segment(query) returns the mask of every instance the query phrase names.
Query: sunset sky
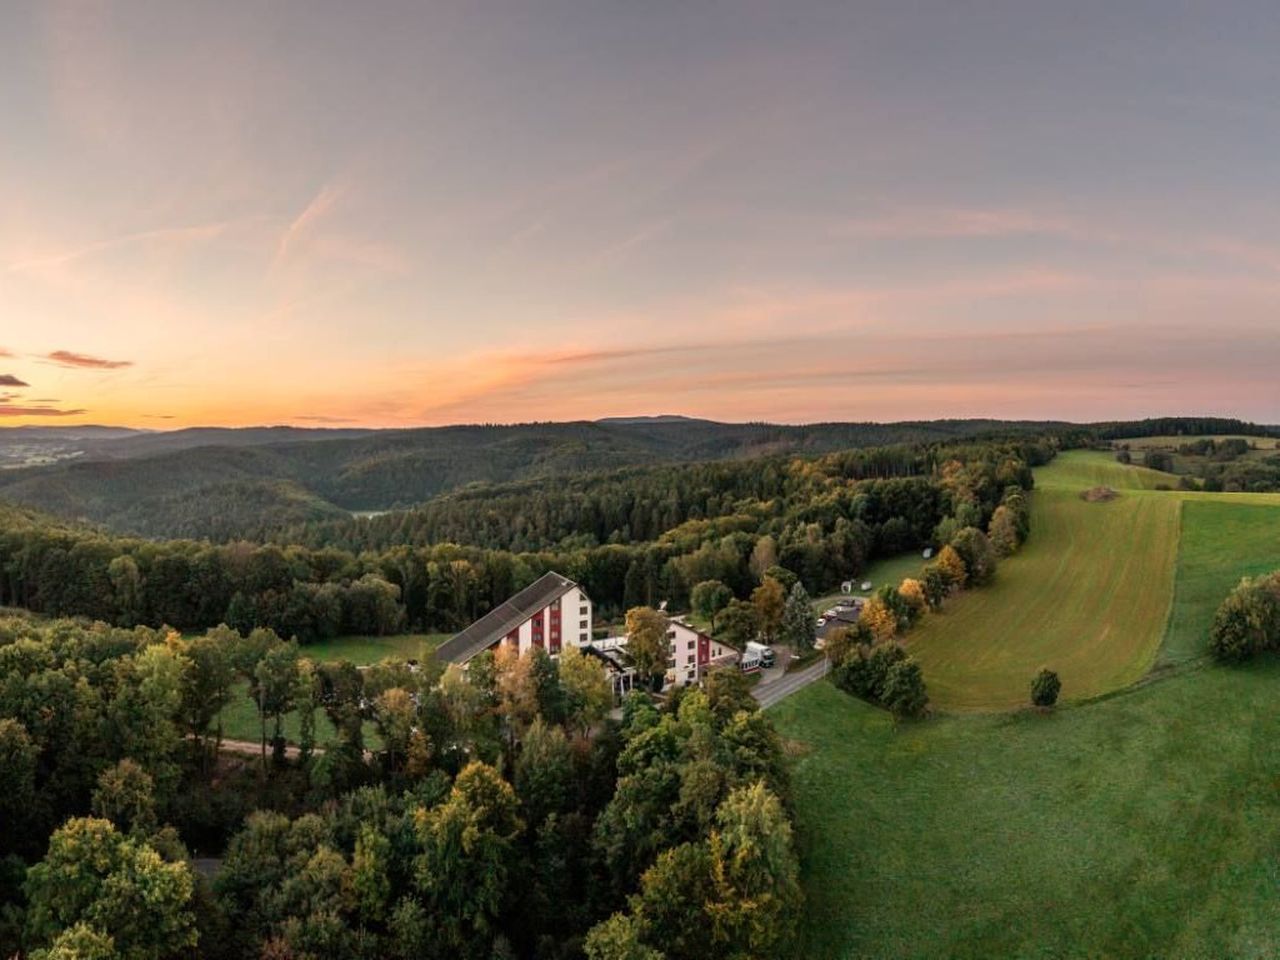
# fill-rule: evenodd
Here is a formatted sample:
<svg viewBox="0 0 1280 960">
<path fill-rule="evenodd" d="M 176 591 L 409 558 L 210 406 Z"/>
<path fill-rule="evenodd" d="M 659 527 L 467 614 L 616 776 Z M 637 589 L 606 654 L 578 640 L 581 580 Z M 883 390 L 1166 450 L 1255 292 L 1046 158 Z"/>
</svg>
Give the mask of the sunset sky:
<svg viewBox="0 0 1280 960">
<path fill-rule="evenodd" d="M 727 420 L 815 421 L 977 416 L 1090 419 L 1205 412 L 1280 423 L 1280 7 L 1273 3 L 833 2 L 370 2 L 49 2 L 0 4 L 0 424 L 354 424 L 383 426 L 678 413 Z"/>
</svg>

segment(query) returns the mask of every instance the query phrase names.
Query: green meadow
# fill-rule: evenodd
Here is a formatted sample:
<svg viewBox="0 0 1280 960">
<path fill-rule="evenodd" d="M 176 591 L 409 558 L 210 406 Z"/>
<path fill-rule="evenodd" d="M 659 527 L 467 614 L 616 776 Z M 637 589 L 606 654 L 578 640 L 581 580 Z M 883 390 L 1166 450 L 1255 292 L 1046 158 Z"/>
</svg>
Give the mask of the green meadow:
<svg viewBox="0 0 1280 960">
<path fill-rule="evenodd" d="M 1212 665 L 1203 654 L 1214 610 L 1239 577 L 1280 567 L 1280 496 L 1156 491 L 1167 475 L 1117 464 L 1108 454 L 1072 451 L 1036 473 L 1031 538 L 1019 554 L 1003 563 L 992 586 L 965 593 L 910 634 L 906 645 L 923 665 L 935 713 L 930 719 L 895 725 L 888 715 L 820 682 L 770 709 L 792 753 L 808 915 L 796 956 L 843 958 L 973 957 L 1258 958 L 1280 954 L 1280 712 L 1274 707 L 1280 682 L 1280 660 L 1272 658 L 1238 669 Z M 1060 671 L 1065 703 L 1046 715 L 1025 708 L 1031 675 L 1045 664 Z M 1079 493 L 1102 484 L 1117 491 L 1115 499 L 1090 504 Z"/>
</svg>

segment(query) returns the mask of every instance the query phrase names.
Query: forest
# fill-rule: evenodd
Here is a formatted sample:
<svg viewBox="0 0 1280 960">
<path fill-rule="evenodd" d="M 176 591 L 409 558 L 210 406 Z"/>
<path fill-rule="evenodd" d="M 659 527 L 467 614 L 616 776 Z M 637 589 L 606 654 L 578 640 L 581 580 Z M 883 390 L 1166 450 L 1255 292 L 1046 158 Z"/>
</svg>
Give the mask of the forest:
<svg viewBox="0 0 1280 960">
<path fill-rule="evenodd" d="M 303 431 L 280 428 L 149 432 L 105 439 L 58 439 L 57 428 L 45 428 L 40 435 L 69 460 L 52 465 L 0 471 L 0 499 L 64 517 L 100 524 L 118 533 L 157 538 L 258 539 L 311 520 L 347 518 L 350 511 L 371 511 L 413 506 L 471 483 L 501 483 L 612 470 L 630 466 L 805 455 L 891 444 L 932 444 L 986 436 L 1029 436 L 1060 428 L 1064 425 L 972 420 L 890 423 L 843 423 L 804 425 L 730 424 L 682 418 L 640 419 L 615 421 L 460 426 L 384 431 Z M 0 452 L 7 444 L 30 445 L 30 430 L 0 430 Z"/>
<path fill-rule="evenodd" d="M 42 958 L 325 958 L 658 957 L 778 957 L 794 928 L 800 906 L 789 781 L 780 741 L 735 670 L 657 705 L 635 694 L 618 722 L 603 717 L 612 697 L 600 663 L 580 653 L 555 661 L 536 649 L 523 657 L 484 655 L 467 670 L 417 671 L 390 661 L 362 673 L 347 663 L 316 664 L 265 629 L 241 636 L 223 627 L 189 640 L 169 632 L 7 616 L 0 619 L 0 934 L 0 954 Z M 300 750 L 286 758 L 282 738 L 258 759 L 219 754 L 214 718 L 240 679 L 247 681 L 266 728 L 285 710 L 298 711 L 308 732 L 322 712 L 336 733 L 322 745 L 305 732 Z M 212 882 L 195 869 L 191 857 L 213 853 L 221 863 Z"/>
<path fill-rule="evenodd" d="M 638 605 L 668 604 L 685 609 L 694 584 L 719 579 L 742 597 L 759 582 L 759 568 L 777 562 L 794 572 L 815 595 L 857 575 L 872 560 L 935 542 L 938 525 L 950 517 L 954 529 L 987 525 L 1007 486 L 1031 487 L 1031 467 L 1051 458 L 1057 441 L 1031 438 L 1021 441 L 915 446 L 604 474 L 556 492 L 548 484 L 497 491 L 476 510 L 468 498 L 451 500 L 403 539 L 423 539 L 434 529 L 454 542 L 401 543 L 394 525 L 384 538 L 333 546 L 155 541 L 118 537 L 16 508 L 0 508 L 0 603 L 55 616 L 83 616 L 117 625 L 202 629 L 225 623 L 243 632 L 259 625 L 304 642 L 344 634 L 386 634 L 400 631 L 445 632 L 459 629 L 549 569 L 581 582 L 606 619 Z M 530 550 L 499 548 L 503 528 Z"/>
</svg>

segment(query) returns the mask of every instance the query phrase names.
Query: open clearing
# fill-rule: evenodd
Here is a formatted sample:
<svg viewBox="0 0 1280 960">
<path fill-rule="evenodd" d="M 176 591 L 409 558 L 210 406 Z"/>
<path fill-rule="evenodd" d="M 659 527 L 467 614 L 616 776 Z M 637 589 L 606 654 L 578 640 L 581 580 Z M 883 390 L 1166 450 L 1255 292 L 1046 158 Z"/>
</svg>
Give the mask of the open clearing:
<svg viewBox="0 0 1280 960">
<path fill-rule="evenodd" d="M 1157 491 L 1168 475 L 1115 463 L 1107 453 L 1071 452 L 1036 473 L 1031 539 L 1020 554 L 1002 564 L 994 585 L 964 594 L 909 636 L 908 645 L 924 666 L 932 700 L 948 714 L 896 727 L 889 716 L 821 682 L 776 705 L 770 713 L 797 756 L 794 772 L 807 914 L 797 955 L 816 957 L 968 957 L 1261 958 L 1280 954 L 1279 843 L 1280 839 L 1280 714 L 1274 709 L 1280 657 L 1233 669 L 1210 664 L 1203 653 L 1214 610 L 1238 577 L 1280 568 L 1280 496 Z M 1026 703 L 1030 677 L 1041 664 L 1060 670 L 1068 700 L 1121 690 L 1157 663 L 1170 667 L 1157 681 L 1046 714 L 1014 709 Z M 1113 502 L 1086 503 L 1078 493 L 1103 484 L 1120 492 Z"/>
<path fill-rule="evenodd" d="M 927 617 L 906 639 L 906 646 L 922 664 L 934 709 L 950 712 L 1009 710 L 1027 704 L 1031 677 L 1043 666 L 1056 670 L 1062 678 L 1064 701 L 1088 699 L 1131 685 L 1155 666 L 1185 662 L 1202 652 L 1214 609 L 1241 575 L 1280 567 L 1280 495 L 1210 493 L 1157 490 L 1170 476 L 1141 467 L 1120 465 L 1107 453 L 1073 450 L 1036 471 L 1036 489 L 1031 497 L 1032 533 L 1022 552 L 1003 562 L 992 585 L 959 595 L 941 613 Z M 1079 494 L 1097 486 L 1111 487 L 1120 494 L 1112 501 L 1088 503 Z M 1180 549 L 1180 528 L 1191 540 Z"/>
<path fill-rule="evenodd" d="M 1122 467 L 1104 456 L 1068 453 L 1036 472 L 1037 487 L 1031 498 L 1032 533 L 1021 552 L 1001 565 L 993 585 L 961 594 L 940 613 L 926 617 L 906 638 L 906 646 L 922 665 L 934 707 L 946 711 L 1007 710 L 1026 704 L 1031 677 L 1044 665 L 1060 673 L 1064 699 L 1087 699 L 1139 680 L 1155 662 L 1172 596 L 1178 533 L 1179 500 L 1167 495 L 1130 495 L 1163 475 L 1143 469 Z M 1086 503 L 1079 492 L 1102 485 L 1114 487 L 1121 495 L 1110 502 Z"/>
<path fill-rule="evenodd" d="M 434 649 L 449 636 L 445 634 L 405 634 L 392 636 L 345 636 L 300 647 L 302 655 L 318 661 L 333 661 L 345 659 L 359 666 L 375 663 L 385 658 L 419 659 L 427 649 Z M 222 712 L 223 735 L 230 739 L 257 741 L 260 735 L 260 725 L 255 705 L 249 697 L 247 682 L 236 683 L 231 701 Z M 335 732 L 323 710 L 316 710 L 316 743 L 321 744 L 335 737 Z M 300 728 L 297 714 L 289 713 L 283 719 L 284 734 L 288 743 L 297 744 Z M 366 741 L 372 743 L 377 739 L 371 724 L 366 724 Z"/>
<path fill-rule="evenodd" d="M 771 717 L 800 753 L 794 773 L 807 909 L 798 956 L 821 958 L 1009 957 L 1218 958 L 1274 957 L 1280 949 L 1280 915 L 1276 855 L 1280 847 L 1280 713 L 1274 709 L 1280 662 L 1269 660 L 1246 669 L 1192 669 L 1118 697 L 1054 713 L 943 717 L 895 728 L 888 716 L 820 682 L 771 708 Z"/>
</svg>

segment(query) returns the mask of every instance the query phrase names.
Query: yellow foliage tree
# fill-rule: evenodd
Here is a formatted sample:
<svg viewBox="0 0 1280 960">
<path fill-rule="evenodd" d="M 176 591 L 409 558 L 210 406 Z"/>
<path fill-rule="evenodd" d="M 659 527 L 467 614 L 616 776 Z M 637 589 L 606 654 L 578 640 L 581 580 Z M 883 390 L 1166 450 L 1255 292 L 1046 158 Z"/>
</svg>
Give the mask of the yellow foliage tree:
<svg viewBox="0 0 1280 960">
<path fill-rule="evenodd" d="M 923 585 L 920 580 L 912 578 L 905 578 L 899 587 L 899 594 L 918 611 L 923 611 L 926 606 L 926 599 Z"/>
<path fill-rule="evenodd" d="M 878 595 L 870 599 L 864 606 L 860 615 L 860 621 L 865 624 L 872 633 L 877 643 L 892 639 L 896 635 L 898 627 L 898 619 L 896 615 Z"/>
<path fill-rule="evenodd" d="M 943 571 L 954 587 L 963 588 L 967 579 L 967 569 L 963 560 L 955 549 L 949 545 L 943 547 L 938 556 L 936 562 L 939 569 Z"/>
</svg>

